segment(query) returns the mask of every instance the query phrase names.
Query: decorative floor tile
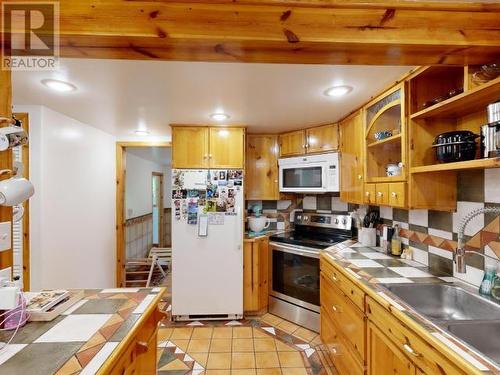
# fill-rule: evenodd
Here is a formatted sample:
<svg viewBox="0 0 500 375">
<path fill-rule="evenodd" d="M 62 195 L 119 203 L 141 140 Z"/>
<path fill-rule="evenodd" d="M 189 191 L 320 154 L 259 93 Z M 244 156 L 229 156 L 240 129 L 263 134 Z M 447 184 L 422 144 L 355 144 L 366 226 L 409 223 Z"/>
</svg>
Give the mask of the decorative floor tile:
<svg viewBox="0 0 500 375">
<path fill-rule="evenodd" d="M 35 343 L 52 342 L 87 342 L 106 322 L 112 316 L 109 314 L 83 314 L 79 315 L 71 315 L 66 317 L 60 322 L 45 333 L 35 341 Z"/>
</svg>

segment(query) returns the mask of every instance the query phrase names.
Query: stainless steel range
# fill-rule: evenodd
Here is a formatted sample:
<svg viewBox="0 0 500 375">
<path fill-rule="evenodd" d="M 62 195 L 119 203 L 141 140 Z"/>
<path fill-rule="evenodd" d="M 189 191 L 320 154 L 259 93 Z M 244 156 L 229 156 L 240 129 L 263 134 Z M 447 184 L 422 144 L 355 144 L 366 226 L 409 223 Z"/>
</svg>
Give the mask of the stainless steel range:
<svg viewBox="0 0 500 375">
<path fill-rule="evenodd" d="M 327 248 L 335 244 L 353 238 L 351 216 L 345 215 L 323 214 L 296 212 L 294 217 L 295 231 L 270 236 L 270 274 L 269 311 L 274 314 L 312 330 L 319 332 L 320 294 L 320 278 L 319 255 L 320 250 Z"/>
</svg>

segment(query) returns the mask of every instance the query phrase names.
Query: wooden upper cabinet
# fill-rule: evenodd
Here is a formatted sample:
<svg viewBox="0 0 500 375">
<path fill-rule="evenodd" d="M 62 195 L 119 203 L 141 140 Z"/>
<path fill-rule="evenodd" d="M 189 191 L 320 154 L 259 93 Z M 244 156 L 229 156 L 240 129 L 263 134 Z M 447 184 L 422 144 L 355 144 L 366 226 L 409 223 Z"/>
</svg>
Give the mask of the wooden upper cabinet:
<svg viewBox="0 0 500 375">
<path fill-rule="evenodd" d="M 245 149 L 244 144 L 245 129 L 240 127 L 236 128 L 219 128 L 188 126 L 172 126 L 172 162 L 173 168 L 222 168 L 231 168 L 240 169 L 244 168 L 244 153 Z"/>
<path fill-rule="evenodd" d="M 307 153 L 320 152 L 334 151 L 338 149 L 339 143 L 339 139 L 338 124 L 331 124 L 327 125 L 308 129 L 306 129 L 306 143 Z"/>
<path fill-rule="evenodd" d="M 290 132 L 279 135 L 280 156 L 293 156 L 300 155 L 304 154 L 306 149 L 305 146 L 306 145 L 305 132 L 304 130 L 300 130 L 296 131 Z"/>
<path fill-rule="evenodd" d="M 172 166 L 179 169 L 186 168 L 209 168 L 208 127 L 172 126 Z"/>
<path fill-rule="evenodd" d="M 245 146 L 244 142 L 245 130 L 244 128 L 210 128 L 210 146 L 209 150 L 210 168 L 244 168 L 244 158 Z"/>
<path fill-rule="evenodd" d="M 364 178 L 363 149 L 363 129 L 362 112 L 359 111 L 340 122 L 341 154 L 341 188 L 340 196 L 343 201 L 362 204 L 364 199 Z"/>
<path fill-rule="evenodd" d="M 247 135 L 246 158 L 246 178 L 245 182 L 246 186 L 246 199 L 259 200 L 279 200 L 278 173 L 278 136 L 274 135 Z"/>
</svg>

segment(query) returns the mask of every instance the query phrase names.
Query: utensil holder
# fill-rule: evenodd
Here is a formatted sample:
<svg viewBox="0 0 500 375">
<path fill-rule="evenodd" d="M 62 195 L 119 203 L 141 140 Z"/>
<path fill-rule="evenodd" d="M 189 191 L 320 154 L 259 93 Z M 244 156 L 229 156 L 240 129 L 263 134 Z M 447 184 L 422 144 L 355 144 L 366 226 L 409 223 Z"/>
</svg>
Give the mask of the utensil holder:
<svg viewBox="0 0 500 375">
<path fill-rule="evenodd" d="M 376 228 L 361 228 L 358 232 L 358 240 L 363 246 L 374 247 L 376 246 Z"/>
</svg>

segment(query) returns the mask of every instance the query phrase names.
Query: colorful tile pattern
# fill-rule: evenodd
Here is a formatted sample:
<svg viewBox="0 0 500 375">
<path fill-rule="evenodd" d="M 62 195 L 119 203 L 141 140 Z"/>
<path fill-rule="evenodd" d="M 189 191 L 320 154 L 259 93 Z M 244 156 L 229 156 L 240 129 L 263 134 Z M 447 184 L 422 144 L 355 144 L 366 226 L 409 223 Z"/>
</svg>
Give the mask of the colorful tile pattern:
<svg viewBox="0 0 500 375">
<path fill-rule="evenodd" d="M 8 373 L 12 375 L 34 373 L 30 369 L 41 368 L 44 374 L 70 375 L 95 371 L 88 368 L 99 368 L 116 346 L 134 326 L 139 314 L 134 314 L 134 310 L 144 301 L 156 295 L 160 291 L 159 287 L 152 289 L 130 290 L 123 289 L 109 290 L 85 290 L 84 303 L 80 303 L 78 308 L 71 310 L 66 315 L 62 315 L 51 322 L 36 322 L 30 323 L 20 329 L 13 341 L 12 346 L 26 345 L 21 349 L 5 360 L 0 359 L 0 373 Z M 80 320 L 86 317 L 106 317 L 105 323 L 99 326 L 88 340 L 84 342 L 65 342 L 63 338 L 57 342 L 44 342 L 36 343 L 38 339 L 62 322 L 75 316 Z M 0 341 L 9 340 L 11 332 L 0 333 Z M 35 353 L 43 353 L 43 355 L 35 355 Z"/>
</svg>

